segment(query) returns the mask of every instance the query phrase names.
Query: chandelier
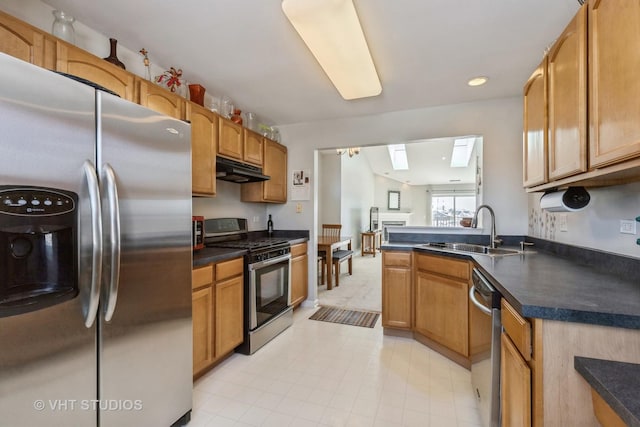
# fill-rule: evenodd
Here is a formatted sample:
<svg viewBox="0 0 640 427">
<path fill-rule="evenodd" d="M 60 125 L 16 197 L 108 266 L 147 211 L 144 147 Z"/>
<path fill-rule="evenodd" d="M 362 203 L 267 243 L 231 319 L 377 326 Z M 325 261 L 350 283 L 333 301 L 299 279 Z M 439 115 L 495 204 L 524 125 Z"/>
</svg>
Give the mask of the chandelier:
<svg viewBox="0 0 640 427">
<path fill-rule="evenodd" d="M 338 155 L 342 155 L 346 153 L 351 157 L 360 153 L 360 147 L 352 147 L 350 148 L 344 149 L 344 148 L 336 150 L 337 154 Z"/>
</svg>

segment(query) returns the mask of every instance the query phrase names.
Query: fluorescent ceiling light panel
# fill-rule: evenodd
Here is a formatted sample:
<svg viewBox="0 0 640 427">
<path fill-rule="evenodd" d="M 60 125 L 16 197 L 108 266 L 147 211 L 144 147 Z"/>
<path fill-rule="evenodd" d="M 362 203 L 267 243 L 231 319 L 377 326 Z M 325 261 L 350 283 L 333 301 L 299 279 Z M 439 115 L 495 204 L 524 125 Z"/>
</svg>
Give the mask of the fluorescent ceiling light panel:
<svg viewBox="0 0 640 427">
<path fill-rule="evenodd" d="M 409 169 L 405 145 L 403 144 L 392 144 L 387 146 L 388 148 L 390 159 L 394 170 L 407 170 Z"/>
<path fill-rule="evenodd" d="M 454 139 L 454 144 L 452 152 L 450 167 L 467 167 L 469 163 L 470 159 L 474 146 L 475 141 L 475 137 L 468 137 L 464 138 Z"/>
<path fill-rule="evenodd" d="M 346 100 L 376 96 L 383 90 L 374 65 L 352 0 L 282 0 L 282 9 L 289 20 L 321 66 L 342 97 Z"/>
</svg>

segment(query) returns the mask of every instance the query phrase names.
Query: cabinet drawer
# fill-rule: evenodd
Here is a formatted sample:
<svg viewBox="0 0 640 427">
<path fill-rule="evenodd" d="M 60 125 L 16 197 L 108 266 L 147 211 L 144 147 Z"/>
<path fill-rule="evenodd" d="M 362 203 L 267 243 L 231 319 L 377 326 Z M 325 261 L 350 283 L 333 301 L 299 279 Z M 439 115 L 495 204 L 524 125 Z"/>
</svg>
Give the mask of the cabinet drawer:
<svg viewBox="0 0 640 427">
<path fill-rule="evenodd" d="M 388 252 L 384 251 L 383 254 L 383 266 L 390 266 L 411 267 L 411 252 L 407 251 L 408 252 Z"/>
<path fill-rule="evenodd" d="M 195 269 L 192 270 L 192 289 L 196 289 L 198 288 L 212 283 L 213 279 L 213 265 L 207 265 L 207 266 Z"/>
<path fill-rule="evenodd" d="M 457 260 L 444 257 L 421 255 L 417 256 L 417 268 L 420 270 L 424 270 L 451 277 L 464 280 L 469 280 L 470 276 L 470 267 L 468 262 L 466 261 Z"/>
<path fill-rule="evenodd" d="M 243 273 L 243 258 L 237 258 L 231 260 L 218 263 L 215 264 L 215 281 L 220 281 Z"/>
<path fill-rule="evenodd" d="M 291 257 L 294 258 L 303 255 L 307 253 L 307 243 L 300 243 L 302 244 L 298 244 L 291 246 Z"/>
<path fill-rule="evenodd" d="M 501 301 L 501 314 L 502 324 L 505 331 L 526 361 L 531 360 L 531 353 L 532 349 L 531 344 L 531 325 L 526 319 L 519 315 L 515 309 L 503 298 Z"/>
</svg>

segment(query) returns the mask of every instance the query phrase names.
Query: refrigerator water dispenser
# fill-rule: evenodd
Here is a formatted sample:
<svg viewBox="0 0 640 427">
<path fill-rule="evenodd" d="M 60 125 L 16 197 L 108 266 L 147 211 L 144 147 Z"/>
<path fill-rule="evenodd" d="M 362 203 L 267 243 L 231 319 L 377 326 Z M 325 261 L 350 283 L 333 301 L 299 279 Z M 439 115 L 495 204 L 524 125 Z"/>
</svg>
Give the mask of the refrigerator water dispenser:
<svg viewBox="0 0 640 427">
<path fill-rule="evenodd" d="M 26 186 L 0 186 L 0 317 L 6 317 L 42 309 L 72 299 L 78 295 L 77 252 L 77 235 L 76 231 L 77 217 L 77 194 L 60 189 Z"/>
</svg>

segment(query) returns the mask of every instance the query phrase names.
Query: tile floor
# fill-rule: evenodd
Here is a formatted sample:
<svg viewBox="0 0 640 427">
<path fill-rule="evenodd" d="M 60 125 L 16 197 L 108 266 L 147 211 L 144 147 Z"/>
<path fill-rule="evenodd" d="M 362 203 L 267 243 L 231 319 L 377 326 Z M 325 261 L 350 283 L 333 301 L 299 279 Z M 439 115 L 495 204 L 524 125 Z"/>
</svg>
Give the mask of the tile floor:
<svg viewBox="0 0 640 427">
<path fill-rule="evenodd" d="M 390 427 L 399 426 L 418 427 L 481 426 L 471 387 L 469 372 L 412 339 L 384 336 L 379 320 L 374 328 L 341 325 L 307 319 L 316 309 L 300 308 L 294 312 L 294 324 L 252 356 L 235 354 L 194 383 L 193 417 L 188 427 L 249 426 L 297 427 L 316 426 L 379 426 Z"/>
</svg>

